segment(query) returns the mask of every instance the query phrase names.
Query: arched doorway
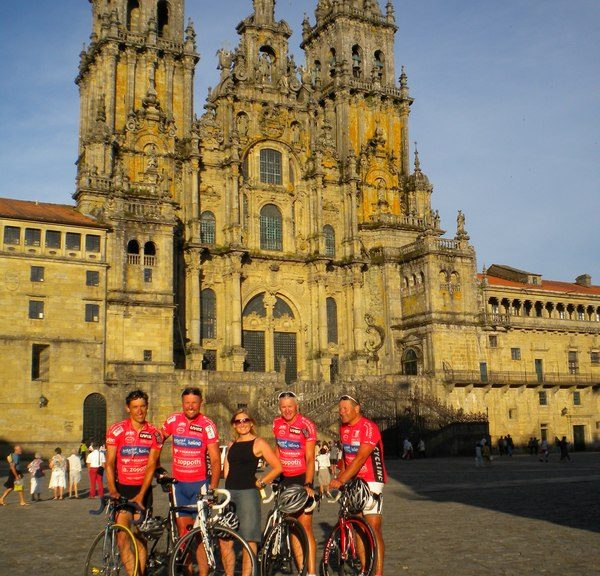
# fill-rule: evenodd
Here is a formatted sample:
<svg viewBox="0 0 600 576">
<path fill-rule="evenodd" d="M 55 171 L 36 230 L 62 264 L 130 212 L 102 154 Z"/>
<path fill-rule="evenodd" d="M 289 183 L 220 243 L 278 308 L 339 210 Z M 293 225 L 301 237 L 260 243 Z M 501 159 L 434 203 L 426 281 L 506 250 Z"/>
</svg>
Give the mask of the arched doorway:
<svg viewBox="0 0 600 576">
<path fill-rule="evenodd" d="M 244 308 L 243 315 L 243 345 L 247 353 L 245 371 L 262 372 L 276 371 L 284 373 L 286 382 L 290 383 L 296 380 L 298 369 L 298 351 L 297 335 L 300 325 L 299 321 L 289 304 L 278 295 L 261 293 L 251 299 Z"/>
<path fill-rule="evenodd" d="M 94 393 L 85 398 L 83 408 L 83 440 L 87 443 L 91 442 L 98 443 L 104 443 L 106 434 L 107 407 L 105 398 L 100 393 Z"/>
</svg>

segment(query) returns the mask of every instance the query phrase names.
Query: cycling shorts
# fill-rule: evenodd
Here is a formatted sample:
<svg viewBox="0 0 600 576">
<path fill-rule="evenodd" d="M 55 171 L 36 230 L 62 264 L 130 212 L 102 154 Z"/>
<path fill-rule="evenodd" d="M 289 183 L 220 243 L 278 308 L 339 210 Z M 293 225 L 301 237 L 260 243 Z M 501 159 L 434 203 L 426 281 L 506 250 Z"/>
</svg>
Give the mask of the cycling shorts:
<svg viewBox="0 0 600 576">
<path fill-rule="evenodd" d="M 184 516 L 195 517 L 197 514 L 197 503 L 200 493 L 207 491 L 210 483 L 207 479 L 202 481 L 194 482 L 179 482 L 173 485 L 175 505 L 178 506 L 192 506 L 191 510 L 179 511 L 177 512 L 177 516 Z M 201 489 L 205 486 L 205 490 Z"/>
<path fill-rule="evenodd" d="M 117 482 L 116 485 L 117 490 L 121 496 L 131 500 L 137 496 L 141 488 L 141 485 L 131 485 L 121 484 Z M 152 507 L 153 501 L 152 486 L 146 492 L 143 501 L 143 505 L 146 510 Z"/>
<path fill-rule="evenodd" d="M 363 510 L 363 515 L 379 515 L 382 513 L 383 503 L 383 495 L 382 493 L 384 485 L 382 482 L 367 482 L 371 493 Z"/>
</svg>

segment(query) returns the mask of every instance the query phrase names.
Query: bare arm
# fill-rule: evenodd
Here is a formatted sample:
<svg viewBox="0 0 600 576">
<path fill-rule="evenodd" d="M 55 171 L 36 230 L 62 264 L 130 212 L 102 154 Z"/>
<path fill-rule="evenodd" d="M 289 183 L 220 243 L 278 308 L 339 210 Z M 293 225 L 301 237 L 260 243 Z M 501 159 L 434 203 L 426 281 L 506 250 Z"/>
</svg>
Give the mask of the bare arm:
<svg viewBox="0 0 600 576">
<path fill-rule="evenodd" d="M 361 444 L 357 454 L 355 458 L 349 466 L 344 468 L 336 479 L 342 484 L 355 477 L 358 473 L 367 459 L 374 450 L 375 446 L 365 444 Z"/>
<path fill-rule="evenodd" d="M 312 483 L 314 479 L 315 465 L 315 441 L 309 441 L 306 443 L 305 454 L 307 468 L 306 471 L 306 483 Z"/>
<path fill-rule="evenodd" d="M 269 473 L 263 476 L 261 480 L 257 480 L 257 488 L 260 483 L 269 484 L 282 473 L 282 466 L 278 456 L 268 443 L 263 438 L 257 438 L 254 444 L 255 455 L 258 457 L 262 457 L 267 463 L 271 469 Z"/>
<path fill-rule="evenodd" d="M 223 470 L 223 477 L 227 479 L 229 472 L 229 468 L 228 453 L 233 443 L 234 442 L 230 442 L 227 447 L 227 451 L 225 456 Z M 220 459 L 220 454 L 219 457 Z"/>
<path fill-rule="evenodd" d="M 137 503 L 143 508 L 143 499 L 152 482 L 157 463 L 158 462 L 161 450 L 158 448 L 153 448 L 151 449 L 144 477 L 139 493 L 131 500 Z"/>
<path fill-rule="evenodd" d="M 220 453 L 218 443 L 213 443 L 208 445 L 208 452 L 210 457 L 211 469 L 211 477 L 210 488 L 214 490 L 214 489 L 218 488 L 220 477 L 221 470 Z"/>
<path fill-rule="evenodd" d="M 117 447 L 108 444 L 106 452 L 105 473 L 106 473 L 107 485 L 110 496 L 115 498 L 120 497 L 116 487 L 116 473 L 115 469 L 116 467 Z"/>
</svg>

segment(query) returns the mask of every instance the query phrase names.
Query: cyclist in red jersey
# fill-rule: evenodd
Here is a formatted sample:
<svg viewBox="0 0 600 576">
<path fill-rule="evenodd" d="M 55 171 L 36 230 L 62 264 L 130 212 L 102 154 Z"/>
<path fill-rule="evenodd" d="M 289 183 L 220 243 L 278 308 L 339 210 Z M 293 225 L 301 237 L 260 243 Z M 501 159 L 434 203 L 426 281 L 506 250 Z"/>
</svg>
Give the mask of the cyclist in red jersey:
<svg viewBox="0 0 600 576">
<path fill-rule="evenodd" d="M 219 484 L 221 467 L 216 424 L 200 412 L 203 400 L 201 390 L 196 387 L 189 387 L 182 392 L 182 411 L 170 415 L 165 421 L 161 429 L 164 440 L 171 436 L 173 437 L 172 452 L 173 456 L 172 475 L 179 482 L 173 486 L 176 506 L 195 506 L 202 488 L 216 489 Z M 194 521 L 195 513 L 191 510 L 190 513 L 180 512 L 177 516 L 178 532 L 183 535 Z M 208 460 L 210 460 L 210 475 L 209 473 Z"/>
<path fill-rule="evenodd" d="M 376 424 L 362 415 L 359 402 L 351 396 L 345 394 L 339 400 L 340 432 L 343 455 L 339 462 L 340 470 L 339 476 L 330 482 L 330 489 L 338 489 L 343 484 L 356 477 L 366 481 L 372 493 L 362 513 L 365 520 L 373 529 L 377 542 L 377 556 L 373 572 L 374 576 L 379 576 L 383 575 L 384 555 L 384 543 L 382 533 L 382 512 L 383 498 L 382 493 L 383 487 L 387 480 L 387 475 L 383 458 L 383 446 L 380 432 Z"/>
<path fill-rule="evenodd" d="M 282 482 L 283 486 L 295 484 L 303 485 L 310 496 L 314 496 L 313 483 L 315 467 L 315 447 L 317 436 L 316 426 L 313 422 L 299 413 L 298 401 L 295 393 L 288 391 L 279 393 L 279 408 L 281 416 L 274 419 L 273 426 L 273 431 L 276 441 L 277 454 L 282 464 Z M 307 576 L 316 576 L 316 542 L 314 536 L 312 524 L 312 513 L 299 512 L 297 518 L 304 528 L 308 537 L 309 551 Z"/>
<path fill-rule="evenodd" d="M 105 468 L 109 494 L 112 498 L 124 497 L 146 508 L 152 505 L 151 483 L 162 446 L 162 435 L 153 425 L 146 421 L 148 406 L 148 395 L 140 390 L 135 390 L 126 397 L 126 409 L 130 417 L 111 426 L 106 437 L 106 459 Z M 119 532 L 117 536 L 124 564 L 132 572 L 133 557 L 130 548 L 125 544 L 126 534 Z M 139 563 L 139 573 L 144 575 L 147 552 L 146 543 L 138 531 L 134 529 L 134 535 L 138 541 Z M 116 523 L 132 529 L 132 514 L 124 511 L 117 514 Z"/>
</svg>

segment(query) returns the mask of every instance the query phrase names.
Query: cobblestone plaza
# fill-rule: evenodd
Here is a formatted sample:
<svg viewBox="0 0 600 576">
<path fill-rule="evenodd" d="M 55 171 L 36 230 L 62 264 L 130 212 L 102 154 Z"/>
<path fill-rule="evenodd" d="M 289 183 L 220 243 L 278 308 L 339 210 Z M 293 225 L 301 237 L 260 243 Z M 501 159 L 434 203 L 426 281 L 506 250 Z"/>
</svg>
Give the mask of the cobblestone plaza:
<svg viewBox="0 0 600 576">
<path fill-rule="evenodd" d="M 549 464 L 541 464 L 535 457 L 519 456 L 496 459 L 490 468 L 476 469 L 471 458 L 439 459 L 388 462 L 391 479 L 385 491 L 384 530 L 386 545 L 386 575 L 402 574 L 418 576 L 546 575 L 583 576 L 597 574 L 600 563 L 600 459 L 597 453 L 574 454 L 574 463 L 560 464 L 554 453 Z M 81 574 L 86 552 L 94 536 L 101 528 L 103 520 L 87 513 L 98 501 L 81 500 L 45 501 L 21 508 L 11 493 L 6 507 L 0 508 L 0 574 L 15 576 L 38 574 L 49 576 Z M 317 540 L 321 544 L 335 517 L 336 507 L 324 504 L 315 517 Z M 158 494 L 158 509 L 167 500 Z"/>
</svg>

